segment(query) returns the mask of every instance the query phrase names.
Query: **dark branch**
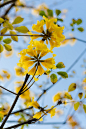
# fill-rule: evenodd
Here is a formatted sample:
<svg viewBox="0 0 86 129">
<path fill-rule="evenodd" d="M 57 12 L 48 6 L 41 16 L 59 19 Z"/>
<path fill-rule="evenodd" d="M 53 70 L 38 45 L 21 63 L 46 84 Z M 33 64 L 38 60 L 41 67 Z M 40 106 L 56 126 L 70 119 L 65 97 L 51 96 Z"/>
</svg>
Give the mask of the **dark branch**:
<svg viewBox="0 0 86 129">
<path fill-rule="evenodd" d="M 4 3 L 0 5 L 0 8 L 4 6 L 14 2 L 16 0 L 9 0 L 11 1 L 4 2 Z"/>
<path fill-rule="evenodd" d="M 84 49 L 84 50 L 78 57 L 74 62 L 67 70 L 67 72 L 69 72 L 75 64 L 76 64 L 86 51 L 86 49 Z M 43 91 L 43 93 L 38 97 L 36 101 L 37 101 L 42 97 L 44 93 L 53 87 L 53 85 L 57 84 L 56 83 L 52 85 Z M 10 113 L 12 114 L 19 113 L 17 112 L 22 112 L 29 109 L 32 109 L 34 107 L 28 107 L 30 108 L 25 108 L 21 110 L 17 110 L 17 111 Z M 59 78 L 57 82 L 58 83 L 62 78 Z"/>
<path fill-rule="evenodd" d="M 42 35 L 34 35 L 22 34 L 13 35 L 7 34 L 0 34 L 0 36 L 31 36 L 29 37 L 34 36 L 42 36 L 40 37 L 46 36 L 41 34 Z M 86 41 L 75 37 L 71 37 L 73 38 L 67 38 L 64 40 L 70 40 L 75 39 L 82 42 L 86 43 Z"/>
<path fill-rule="evenodd" d="M 5 18 L 5 17 L 9 12 L 15 4 L 14 2 L 12 5 L 11 4 L 9 8 L 8 8 L 3 16 L 1 16 L 4 20 Z"/>
<path fill-rule="evenodd" d="M 75 37 L 71 37 L 73 38 L 67 38 L 64 40 L 70 40 L 75 39 L 82 42 L 86 43 L 86 41 Z"/>
<path fill-rule="evenodd" d="M 0 129 L 2 129 L 6 122 L 12 111 L 16 104 L 21 92 L 27 81 L 29 77 L 29 76 L 30 75 L 26 74 L 25 80 L 22 87 L 21 88 L 16 97 L 8 113 L 1 125 Z"/>
<path fill-rule="evenodd" d="M 33 124 L 31 123 L 38 121 L 36 120 L 38 119 L 34 118 L 30 120 L 28 120 L 19 124 L 17 124 L 3 129 L 9 129 L 16 128 L 22 125 L 27 124 Z"/>
<path fill-rule="evenodd" d="M 17 94 L 1 86 L 0 85 L 1 88 L 13 94 L 17 95 Z"/>
</svg>

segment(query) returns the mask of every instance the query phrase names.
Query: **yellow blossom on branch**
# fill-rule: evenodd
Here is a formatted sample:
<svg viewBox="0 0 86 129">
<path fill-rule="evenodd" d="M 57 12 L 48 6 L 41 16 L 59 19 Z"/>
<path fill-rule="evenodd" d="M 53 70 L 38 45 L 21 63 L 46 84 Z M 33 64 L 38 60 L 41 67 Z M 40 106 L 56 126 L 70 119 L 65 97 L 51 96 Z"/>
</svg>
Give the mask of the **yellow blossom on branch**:
<svg viewBox="0 0 86 129">
<path fill-rule="evenodd" d="M 42 114 L 42 112 L 38 112 L 33 116 L 33 118 L 39 119 L 39 121 L 43 121 L 43 118 L 40 118 Z M 40 119 L 39 118 L 40 118 Z"/>
<path fill-rule="evenodd" d="M 53 98 L 54 103 L 55 102 L 61 99 L 62 99 L 63 93 L 62 92 L 58 92 Z"/>
<path fill-rule="evenodd" d="M 62 42 L 65 38 L 66 37 L 62 34 L 63 32 L 64 27 L 60 27 L 56 24 L 53 22 L 57 22 L 57 19 L 49 19 L 44 16 L 43 15 L 44 20 L 38 21 L 37 20 L 37 24 L 33 24 L 32 28 L 34 32 L 35 31 L 39 33 L 40 33 L 38 37 L 38 34 L 36 34 L 36 36 L 32 36 L 31 39 L 33 40 L 39 37 L 42 37 L 42 40 L 41 40 L 43 43 L 45 40 L 47 45 L 49 40 L 49 42 L 51 47 L 49 48 L 52 49 L 55 47 L 59 47 L 60 46 L 60 42 Z M 44 30 L 44 26 L 46 23 L 46 30 Z M 32 35 L 30 34 L 35 35 L 33 34 L 31 33 L 33 32 L 28 32 L 29 35 Z"/>
<path fill-rule="evenodd" d="M 0 109 L 0 114 L 5 115 L 7 115 L 8 111 L 10 110 L 10 106 L 6 103 L 5 104 L 4 103 Z"/>
<path fill-rule="evenodd" d="M 51 119 L 53 116 L 55 116 L 56 111 L 55 112 L 56 108 L 53 108 L 54 106 L 51 106 L 51 110 L 49 109 L 47 111 L 50 110 L 48 113 L 51 114 Z M 53 108 L 53 109 L 52 109 Z"/>
<path fill-rule="evenodd" d="M 4 70 L 2 70 L 0 76 L 0 80 L 4 81 L 2 80 L 6 79 L 10 79 L 11 76 L 8 71 Z"/>
<path fill-rule="evenodd" d="M 21 98 L 28 101 L 29 103 L 31 101 L 30 90 L 28 88 L 28 90 L 24 92 L 24 93 L 20 95 Z M 19 83 L 19 87 L 15 87 L 15 90 L 17 94 L 20 90 L 23 84 L 23 81 L 19 81 L 21 82 L 17 82 L 15 83 Z M 25 84 L 25 86 L 26 86 L 26 85 Z"/>
<path fill-rule="evenodd" d="M 35 75 L 42 75 L 45 71 L 43 67 L 43 66 L 47 69 L 52 69 L 50 68 L 54 69 L 56 68 L 55 65 L 55 61 L 54 57 L 49 58 L 44 60 L 44 59 L 41 58 L 43 57 L 50 52 L 51 52 L 53 51 L 49 50 L 45 44 L 41 43 L 41 41 L 35 41 L 37 40 L 33 41 L 31 39 L 30 44 L 30 46 L 29 44 L 27 49 L 23 49 L 20 53 L 21 56 L 18 64 L 16 64 L 20 67 L 24 68 L 28 74 L 33 75 L 34 75 L 35 72 L 37 73 Z M 31 70 L 28 71 L 28 68 L 31 67 Z"/>
<path fill-rule="evenodd" d="M 17 77 L 18 76 L 24 76 L 25 74 L 24 75 L 24 70 L 20 67 L 16 67 L 15 69 Z"/>
<path fill-rule="evenodd" d="M 39 109 L 40 107 L 40 106 L 36 100 L 35 102 L 33 97 L 32 99 L 33 100 L 26 105 L 29 106 L 33 106 L 35 108 Z"/>
</svg>

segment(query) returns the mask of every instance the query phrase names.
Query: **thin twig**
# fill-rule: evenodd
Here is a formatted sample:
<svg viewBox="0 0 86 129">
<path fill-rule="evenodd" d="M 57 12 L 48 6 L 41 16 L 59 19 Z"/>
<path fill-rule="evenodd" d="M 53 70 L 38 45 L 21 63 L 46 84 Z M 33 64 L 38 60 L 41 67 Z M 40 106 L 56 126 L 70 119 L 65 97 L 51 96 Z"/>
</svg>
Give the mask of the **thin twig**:
<svg viewBox="0 0 86 129">
<path fill-rule="evenodd" d="M 12 5 L 11 4 L 9 8 L 8 8 L 3 16 L 1 16 L 4 20 L 5 18 L 5 17 L 9 12 L 15 4 L 14 2 Z"/>
<path fill-rule="evenodd" d="M 21 93 L 22 94 L 29 89 L 30 89 L 30 87 L 34 84 L 35 80 L 24 92 L 24 90 L 30 83 L 33 79 L 38 69 L 38 65 L 37 63 L 37 67 L 34 74 L 29 82 L 23 89 Z"/>
<path fill-rule="evenodd" d="M 16 0 L 9 0 L 11 1 L 4 2 L 4 3 L 0 5 L 0 8 L 4 6 L 14 2 Z"/>
<path fill-rule="evenodd" d="M 2 129 L 6 122 L 12 111 L 16 104 L 21 92 L 27 81 L 29 77 L 29 76 L 30 75 L 26 74 L 25 80 L 22 87 L 21 88 L 16 97 L 8 113 L 1 125 L 0 128 L 1 129 Z"/>
<path fill-rule="evenodd" d="M 28 90 L 35 82 L 35 80 L 26 90 L 25 88 L 27 87 L 27 84 L 26 87 L 22 90 L 24 90 L 25 89 L 25 91 L 22 92 L 21 94 L 22 94 Z M 38 78 L 40 75 L 37 77 Z"/>
<path fill-rule="evenodd" d="M 31 36 L 29 37 L 33 36 L 31 37 L 36 36 L 42 36 L 40 37 L 46 36 L 41 34 L 42 35 L 35 35 L 23 34 L 18 34 L 14 35 L 10 34 L 0 34 L 0 36 Z"/>
<path fill-rule="evenodd" d="M 0 34 L 0 36 L 30 36 L 31 37 L 38 36 L 42 37 L 46 35 L 41 34 L 39 35 L 35 35 L 34 33 L 34 35 L 22 34 L 10 35 L 12 34 Z M 75 37 L 71 37 L 73 38 L 67 38 L 63 40 L 70 40 L 75 39 L 82 42 L 86 43 L 86 41 Z"/>
<path fill-rule="evenodd" d="M 17 94 L 1 86 L 0 85 L 1 88 L 13 94 L 17 95 Z"/>
<path fill-rule="evenodd" d="M 76 64 L 86 51 L 86 49 L 84 49 L 84 50 L 73 63 L 67 70 L 69 72 L 75 64 Z M 52 86 L 59 82 L 62 78 L 59 78 L 57 82 L 49 87 L 47 88 L 49 89 L 45 89 L 42 94 L 38 97 L 36 101 L 40 101 L 39 100 L 46 91 L 47 90 L 48 91 L 51 87 L 52 89 Z M 32 107 L 21 109 L 23 110 L 18 110 L 14 112 L 11 113 L 13 114 L 24 111 L 25 110 L 32 109 L 34 107 L 30 106 Z"/>
<path fill-rule="evenodd" d="M 75 37 L 71 37 L 73 38 L 67 38 L 64 40 L 70 40 L 75 39 L 82 42 L 86 43 L 86 41 Z"/>
<path fill-rule="evenodd" d="M 15 5 L 15 6 L 23 8 L 34 8 L 36 7 L 24 5 Z"/>
<path fill-rule="evenodd" d="M 38 121 L 46 114 L 58 105 L 57 103 L 56 105 L 49 110 L 45 113 L 38 119 L 34 118 L 30 120 L 28 120 L 19 124 L 17 124 L 3 129 L 9 129 L 16 128 L 22 125 L 26 124 L 30 124 L 34 123 Z"/>
</svg>

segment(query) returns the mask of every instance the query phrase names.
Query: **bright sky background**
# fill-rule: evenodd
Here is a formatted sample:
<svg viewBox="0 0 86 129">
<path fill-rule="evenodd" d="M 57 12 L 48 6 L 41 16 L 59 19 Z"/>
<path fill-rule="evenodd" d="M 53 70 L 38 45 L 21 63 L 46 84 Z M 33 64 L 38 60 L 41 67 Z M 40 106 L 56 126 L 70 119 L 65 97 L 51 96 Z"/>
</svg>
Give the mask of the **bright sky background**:
<svg viewBox="0 0 86 129">
<path fill-rule="evenodd" d="M 64 35 L 68 38 L 70 33 L 72 33 L 74 37 L 84 40 L 86 40 L 86 0 L 44 0 L 26 0 L 27 5 L 30 5 L 36 7 L 40 4 L 45 3 L 51 10 L 52 8 L 55 13 L 55 9 L 61 9 L 59 10 L 67 9 L 68 11 L 66 14 L 66 18 L 64 19 L 64 23 L 60 24 L 61 26 L 65 25 Z M 84 69 L 80 67 L 83 63 L 83 59 L 86 59 L 86 52 L 68 73 L 69 74 L 71 74 L 73 70 L 75 70 L 77 74 L 75 77 L 76 78 L 61 79 L 61 81 L 57 82 L 47 93 L 45 96 L 43 96 L 39 102 L 45 106 L 48 104 L 48 107 L 50 107 L 54 104 L 52 100 L 52 97 L 59 91 L 61 91 L 68 90 L 68 86 L 72 83 L 74 82 L 80 84 L 83 78 L 83 77 L 82 73 Z M 55 57 L 57 64 L 58 62 L 62 62 L 65 64 L 66 68 L 62 70 L 66 71 L 74 62 L 85 49 L 86 47 L 86 43 L 85 43 L 78 41 L 72 46 L 68 45 L 64 46 L 66 47 L 54 48 L 54 54 L 57 54 L 56 59 Z M 15 73 L 14 68 L 15 65 L 16 67 L 19 60 L 19 59 L 16 54 L 17 53 L 17 49 L 15 53 L 14 51 L 12 58 L 4 58 L 3 54 L 1 55 L 0 60 L 0 70 L 3 69 L 9 70 L 10 73 L 14 74 Z M 32 11 L 29 9 L 21 9 L 18 14 L 16 12 L 15 15 L 21 15 L 24 19 L 25 17 L 24 22 L 21 23 L 29 28 L 30 31 L 32 24 L 37 23 L 37 20 L 40 20 L 41 18 L 39 15 L 38 17 L 31 14 Z M 67 106 L 59 106 L 56 108 L 61 109 L 64 111 L 64 115 L 61 117 L 57 119 L 57 118 L 55 115 L 51 120 L 50 115 L 48 115 L 45 117 L 44 118 L 44 122 L 60 122 L 64 121 L 67 114 L 70 106 L 69 105 Z M 82 23 L 80 26 L 84 27 L 84 32 L 79 32 L 76 28 L 74 32 L 71 32 L 70 29 L 70 23 L 72 22 L 72 18 L 76 19 L 81 18 L 83 22 Z M 13 81 L 10 82 L 6 82 L 4 85 L 1 81 L 1 84 L 5 86 L 7 88 L 14 91 L 14 81 L 15 81 L 20 80 L 16 77 L 15 79 L 13 74 L 12 78 Z M 27 128 L 32 129 L 42 129 L 47 128 L 52 129 L 54 125 L 39 125 L 35 124 L 37 125 L 31 125 Z M 19 43 L 13 42 L 14 47 L 17 47 L 15 48 L 21 47 L 21 50 L 27 47 L 27 44 L 22 43 L 22 40 L 20 36 L 19 39 Z M 86 115 L 84 115 L 80 114 L 79 122 L 80 121 L 83 119 L 82 124 L 81 122 L 82 128 L 85 124 L 86 119 Z M 44 76 L 40 77 L 38 82 L 36 83 L 39 84 L 44 84 L 42 83 L 46 82 L 46 76 L 42 75 Z M 32 85 L 34 86 L 30 89 L 33 91 L 36 91 L 36 93 L 41 93 L 41 90 L 38 90 L 36 85 Z M 7 101 L 11 103 L 14 100 L 15 96 L 13 95 L 7 97 Z M 65 125 L 61 125 L 61 128 L 59 129 L 69 129 L 69 126 Z M 15 10 L 13 8 L 8 16 L 12 17 Z M 18 102 L 22 102 L 20 101 L 18 101 L 14 110 L 17 110 L 19 106 L 19 104 Z M 48 86 L 52 85 L 52 83 L 48 83 L 50 84 L 46 86 L 45 83 L 43 88 L 47 88 Z M 10 117 L 9 120 L 15 119 L 14 117 Z M 78 115 L 78 111 L 74 114 Z M 12 124 L 7 124 L 5 125 L 8 126 Z M 3 13 L 3 9 L 2 8 L 1 13 Z M 74 94 L 75 96 L 75 92 L 73 92 L 72 95 Z M 58 126 L 60 125 L 56 125 L 54 126 Z M 73 111 L 69 112 L 72 113 L 72 112 Z M 4 97 L 3 100 L 5 99 Z"/>
</svg>

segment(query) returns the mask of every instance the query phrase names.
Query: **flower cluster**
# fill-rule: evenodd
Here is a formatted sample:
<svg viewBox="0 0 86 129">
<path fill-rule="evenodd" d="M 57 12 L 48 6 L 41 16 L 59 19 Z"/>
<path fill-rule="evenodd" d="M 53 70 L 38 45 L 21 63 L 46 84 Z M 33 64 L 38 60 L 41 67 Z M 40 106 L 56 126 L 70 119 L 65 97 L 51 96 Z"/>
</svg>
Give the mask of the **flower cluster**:
<svg viewBox="0 0 86 129">
<path fill-rule="evenodd" d="M 46 42 L 47 45 L 49 40 L 49 42 L 51 47 L 49 48 L 52 49 L 55 47 L 59 47 L 61 44 L 61 43 L 65 38 L 66 37 L 62 34 L 63 32 L 64 27 L 60 27 L 56 24 L 54 23 L 57 22 L 57 19 L 49 19 L 44 16 L 43 15 L 44 20 L 39 21 L 38 20 L 36 25 L 35 23 L 32 27 L 33 31 L 35 31 L 41 34 L 39 35 L 40 34 L 36 34 L 36 35 L 31 37 L 32 40 L 39 38 L 41 36 L 42 37 L 41 41 L 44 43 L 45 40 Z M 46 25 L 46 30 L 44 30 L 44 27 L 42 26 Z M 31 35 L 32 33 L 33 32 L 29 32 L 27 33 Z"/>
<path fill-rule="evenodd" d="M 52 51 L 48 49 L 46 45 L 41 43 L 40 41 L 35 41 L 37 40 L 33 41 L 31 39 L 30 44 L 30 46 L 29 44 L 27 49 L 24 49 L 20 52 L 21 58 L 19 61 L 18 66 L 24 68 L 26 72 L 27 73 L 31 75 L 35 75 L 34 74 L 37 75 L 42 75 L 45 71 L 43 67 L 45 67 L 47 69 L 52 69 L 50 68 L 54 69 L 56 68 L 55 65 L 55 60 L 53 56 L 56 56 L 54 55 L 50 58 L 46 59 L 42 59 L 44 56 L 50 52 L 52 52 Z M 29 68 L 29 67 L 31 67 L 30 71 Z M 28 71 L 29 69 L 29 73 Z M 36 72 L 36 73 L 35 72 L 35 70 Z"/>
<path fill-rule="evenodd" d="M 42 115 L 45 114 L 46 116 L 47 111 L 51 116 L 52 117 L 55 115 L 56 111 L 55 112 L 56 108 L 53 106 L 49 109 L 44 109 L 48 106 L 42 107 L 40 106 L 36 100 L 35 102 L 33 97 L 32 100 L 32 101 L 28 103 L 27 107 L 28 106 L 33 106 L 35 108 L 40 110 L 38 113 L 37 111 L 33 117 L 34 118 L 40 119 L 38 120 L 41 121 L 43 120 Z"/>
<path fill-rule="evenodd" d="M 55 54 L 53 54 L 53 56 L 47 59 L 44 59 L 44 55 L 45 57 L 49 52 L 52 53 L 53 53 L 52 49 L 55 47 L 59 47 L 60 46 L 60 42 L 64 40 L 63 39 L 66 37 L 62 34 L 64 27 L 60 27 L 56 24 L 54 23 L 58 20 L 56 19 L 49 19 L 43 16 L 44 20 L 38 21 L 37 22 L 37 26 L 35 23 L 32 27 L 33 31 L 35 31 L 41 34 L 33 34 L 31 33 L 33 32 L 28 32 L 31 36 L 32 34 L 31 39 L 33 40 L 30 41 L 30 45 L 28 45 L 27 49 L 23 49 L 20 53 L 21 57 L 19 61 L 18 66 L 23 68 L 25 69 L 25 73 L 27 73 L 34 76 L 37 75 L 42 75 L 45 71 L 45 67 L 46 69 L 46 70 L 53 69 L 57 68 L 55 66 L 55 60 L 54 58 Z M 48 40 L 49 42 L 51 47 L 50 48 L 49 50 L 47 46 L 48 44 Z M 35 39 L 39 38 L 41 37 L 43 38 L 39 41 L 33 39 Z M 46 24 L 46 32 L 44 29 L 44 24 Z M 44 44 L 44 41 L 46 41 L 46 44 Z"/>
</svg>

